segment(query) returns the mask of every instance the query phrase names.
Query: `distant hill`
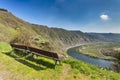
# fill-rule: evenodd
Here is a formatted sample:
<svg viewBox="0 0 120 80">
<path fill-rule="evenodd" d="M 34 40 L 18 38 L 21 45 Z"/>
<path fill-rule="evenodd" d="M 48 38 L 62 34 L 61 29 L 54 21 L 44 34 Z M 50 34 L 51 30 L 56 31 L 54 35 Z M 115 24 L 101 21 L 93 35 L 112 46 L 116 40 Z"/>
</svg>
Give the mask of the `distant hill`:
<svg viewBox="0 0 120 80">
<path fill-rule="evenodd" d="M 115 42 L 120 42 L 120 33 L 86 33 L 89 35 L 93 36 L 99 40 L 104 41 L 109 41 L 112 42 L 110 41 Z"/>
<path fill-rule="evenodd" d="M 84 33 L 80 31 L 69 31 L 64 29 L 58 28 L 50 28 L 46 26 L 42 25 L 40 25 L 32 24 L 21 19 L 15 16 L 11 13 L 4 9 L 0 9 L 0 41 L 5 42 L 11 43 L 10 42 L 14 43 L 23 44 L 31 46 L 38 47 L 45 50 L 54 51 L 59 53 L 62 54 L 68 47 L 73 46 L 84 43 L 98 41 L 119 41 L 120 39 L 120 35 L 118 34 L 106 34 L 88 33 Z"/>
</svg>

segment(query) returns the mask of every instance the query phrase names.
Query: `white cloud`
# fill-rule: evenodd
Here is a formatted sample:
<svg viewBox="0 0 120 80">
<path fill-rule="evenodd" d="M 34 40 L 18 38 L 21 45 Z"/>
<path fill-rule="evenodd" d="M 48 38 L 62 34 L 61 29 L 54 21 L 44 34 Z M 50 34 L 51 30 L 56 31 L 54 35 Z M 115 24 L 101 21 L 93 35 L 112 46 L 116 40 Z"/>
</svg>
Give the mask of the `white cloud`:
<svg viewBox="0 0 120 80">
<path fill-rule="evenodd" d="M 101 14 L 103 15 L 100 15 L 100 18 L 103 20 L 109 20 L 109 16 L 105 14 Z"/>
</svg>

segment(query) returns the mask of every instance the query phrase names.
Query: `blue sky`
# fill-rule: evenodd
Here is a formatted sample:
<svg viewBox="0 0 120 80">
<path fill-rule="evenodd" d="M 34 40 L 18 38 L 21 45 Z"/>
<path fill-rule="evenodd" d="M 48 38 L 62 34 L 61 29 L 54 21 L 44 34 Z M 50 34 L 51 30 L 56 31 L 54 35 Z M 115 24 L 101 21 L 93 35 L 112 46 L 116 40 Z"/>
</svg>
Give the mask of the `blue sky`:
<svg viewBox="0 0 120 80">
<path fill-rule="evenodd" d="M 12 13 L 16 16 L 22 19 L 31 23 L 39 24 L 42 25 L 46 25 L 50 27 L 54 27 L 63 28 L 69 30 L 80 30 L 84 32 L 107 32 L 120 33 L 120 0 L 0 0 L 0 7 L 6 9 Z"/>
</svg>

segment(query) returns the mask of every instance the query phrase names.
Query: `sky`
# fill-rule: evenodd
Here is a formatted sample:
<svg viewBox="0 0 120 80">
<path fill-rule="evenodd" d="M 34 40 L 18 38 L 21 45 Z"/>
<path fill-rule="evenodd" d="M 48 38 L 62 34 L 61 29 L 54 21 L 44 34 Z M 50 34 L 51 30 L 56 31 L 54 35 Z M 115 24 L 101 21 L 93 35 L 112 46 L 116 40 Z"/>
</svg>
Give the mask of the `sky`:
<svg viewBox="0 0 120 80">
<path fill-rule="evenodd" d="M 88 32 L 109 33 L 120 33 L 120 0 L 0 0 L 0 8 L 2 8 L 6 9 L 13 14 L 18 17 L 28 22 L 41 25 L 45 25 L 50 27 L 54 27 L 63 28 L 69 30 L 79 30 L 84 32 Z"/>
</svg>

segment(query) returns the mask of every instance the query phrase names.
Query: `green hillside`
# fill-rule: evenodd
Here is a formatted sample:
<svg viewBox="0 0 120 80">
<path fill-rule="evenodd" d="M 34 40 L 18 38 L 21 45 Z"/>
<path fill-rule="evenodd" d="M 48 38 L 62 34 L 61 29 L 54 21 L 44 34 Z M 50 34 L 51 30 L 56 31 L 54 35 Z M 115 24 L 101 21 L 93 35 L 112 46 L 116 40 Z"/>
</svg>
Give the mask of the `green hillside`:
<svg viewBox="0 0 120 80">
<path fill-rule="evenodd" d="M 72 31 L 59 28 L 50 28 L 46 26 L 42 25 L 40 25 L 32 24 L 23 20 L 18 18 L 8 11 L 4 9 L 0 9 L 0 60 L 0 80 L 119 80 L 120 78 L 119 74 L 111 71 L 106 70 L 102 70 L 90 64 L 84 63 L 85 62 L 75 60 L 71 58 L 66 58 L 68 59 L 63 60 L 63 64 L 61 65 L 58 64 L 56 70 L 54 70 L 54 61 L 50 59 L 47 59 L 42 57 L 38 57 L 34 56 L 34 60 L 32 57 L 31 59 L 31 54 L 25 54 L 24 52 L 18 51 L 14 51 L 9 44 L 10 43 L 15 43 L 22 44 L 30 46 L 39 48 L 45 50 L 56 52 L 65 56 L 66 55 L 65 52 L 69 47 L 75 46 L 81 44 L 92 42 L 101 41 L 105 41 L 107 40 L 112 41 L 114 40 L 109 38 L 112 36 L 112 35 L 107 38 L 102 39 L 102 37 L 96 36 L 99 34 L 93 35 L 88 33 L 84 33 L 80 31 Z M 114 35 L 114 37 L 118 37 L 118 35 Z M 118 42 L 118 38 L 116 38 L 117 40 Z"/>
<path fill-rule="evenodd" d="M 18 18 L 11 13 L 6 10 L 2 9 L 0 9 L 0 41 L 2 41 L 10 43 L 10 42 L 15 43 L 23 44 L 32 46 L 42 48 L 40 49 L 44 49 L 46 50 L 58 52 L 59 54 L 63 54 L 63 53 L 66 49 L 67 47 L 74 46 L 77 44 L 78 44 L 94 41 L 95 39 L 90 37 L 86 34 L 80 31 L 68 31 L 63 29 L 55 28 L 48 28 L 47 26 L 32 24 L 24 21 Z"/>
<path fill-rule="evenodd" d="M 103 41 L 107 41 L 112 42 L 110 41 L 115 42 L 120 42 L 120 33 L 87 33 L 88 35 L 95 36 L 93 37 Z"/>
<path fill-rule="evenodd" d="M 18 18 L 11 13 L 4 9 L 0 9 L 0 41 L 3 41 L 8 43 L 12 42 L 13 43 L 23 44 L 31 46 L 40 48 L 45 50 L 57 52 L 60 54 L 64 54 L 67 48 L 81 44 L 89 42 L 104 41 L 119 41 L 119 34 L 106 34 L 84 33 L 80 31 L 70 31 L 59 28 L 50 28 L 46 26 L 42 25 L 40 25 L 32 24 L 23 20 Z M 102 35 L 103 37 L 99 36 Z"/>
<path fill-rule="evenodd" d="M 18 51 L 12 51 L 12 50 L 9 44 L 1 42 L 0 43 L 0 66 L 0 79 L 3 80 L 119 80 L 120 78 L 119 74 L 117 73 L 112 72 L 105 70 L 101 70 L 98 68 L 92 65 L 79 61 L 73 59 L 69 59 L 63 60 L 63 64 L 61 65 L 58 64 L 56 70 L 53 69 L 53 64 L 54 64 L 53 60 L 48 59 L 41 57 L 34 57 L 34 59 L 32 59 L 31 60 L 30 55 L 26 55 L 26 57 L 25 58 L 25 53 Z"/>
</svg>

